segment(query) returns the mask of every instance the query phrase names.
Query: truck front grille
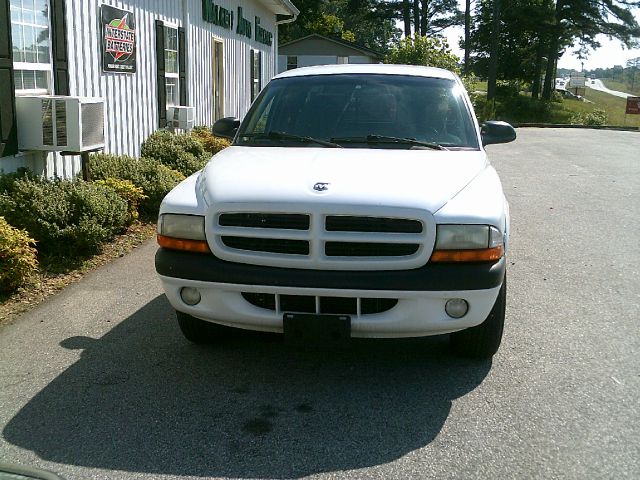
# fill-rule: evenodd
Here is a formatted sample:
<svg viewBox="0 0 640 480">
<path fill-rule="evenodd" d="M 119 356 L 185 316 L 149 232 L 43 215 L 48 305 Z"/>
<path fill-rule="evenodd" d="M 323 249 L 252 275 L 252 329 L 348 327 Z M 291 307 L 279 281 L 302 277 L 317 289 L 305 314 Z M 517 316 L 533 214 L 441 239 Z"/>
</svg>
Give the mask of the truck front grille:
<svg viewBox="0 0 640 480">
<path fill-rule="evenodd" d="M 245 300 L 257 307 L 281 313 L 300 313 L 333 314 L 364 315 L 380 313 L 390 310 L 398 303 L 398 299 L 390 298 L 331 297 L 322 297 L 298 295 L 286 295 L 262 293 L 244 292 L 241 294 Z"/>
<path fill-rule="evenodd" d="M 214 254 L 224 260 L 268 266 L 311 269 L 358 270 L 387 270 L 417 268 L 427 262 L 435 239 L 435 223 L 429 212 L 412 209 L 390 209 L 393 214 L 377 215 L 363 215 L 358 211 L 369 210 L 364 207 L 354 207 L 352 212 L 339 210 L 326 212 L 305 211 L 304 205 L 284 206 L 284 211 L 278 211 L 277 205 L 272 208 L 276 211 L 262 211 L 233 204 L 232 208 L 216 205 L 219 210 L 212 215 L 213 222 L 207 233 Z"/>
</svg>

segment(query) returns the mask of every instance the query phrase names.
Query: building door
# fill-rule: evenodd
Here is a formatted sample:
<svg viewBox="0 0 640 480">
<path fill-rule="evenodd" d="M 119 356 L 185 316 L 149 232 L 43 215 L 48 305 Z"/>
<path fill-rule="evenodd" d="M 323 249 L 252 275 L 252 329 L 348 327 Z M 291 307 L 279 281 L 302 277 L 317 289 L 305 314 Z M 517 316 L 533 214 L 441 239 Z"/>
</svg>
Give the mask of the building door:
<svg viewBox="0 0 640 480">
<path fill-rule="evenodd" d="M 224 117 L 224 43 L 218 39 L 214 38 L 212 40 L 212 75 L 213 79 L 212 84 L 213 89 L 212 93 L 214 121 Z"/>
</svg>

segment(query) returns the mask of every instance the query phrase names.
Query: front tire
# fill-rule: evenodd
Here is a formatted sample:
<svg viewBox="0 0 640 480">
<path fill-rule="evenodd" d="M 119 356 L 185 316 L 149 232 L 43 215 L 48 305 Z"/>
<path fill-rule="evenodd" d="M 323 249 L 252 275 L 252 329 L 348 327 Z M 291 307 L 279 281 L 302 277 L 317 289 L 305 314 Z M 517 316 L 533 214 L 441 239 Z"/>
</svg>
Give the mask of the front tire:
<svg viewBox="0 0 640 480">
<path fill-rule="evenodd" d="M 501 289 L 492 309 L 485 321 L 479 325 L 457 332 L 450 334 L 450 341 L 453 351 L 457 354 L 461 356 L 480 359 L 489 359 L 496 353 L 501 343 L 503 333 L 505 317 L 506 303 L 507 282 L 505 277 Z"/>
<path fill-rule="evenodd" d="M 202 320 L 182 312 L 176 311 L 177 320 L 181 331 L 185 338 L 194 343 L 199 344 L 203 344 L 210 343 L 225 336 L 228 332 L 228 327 L 226 327 Z"/>
</svg>

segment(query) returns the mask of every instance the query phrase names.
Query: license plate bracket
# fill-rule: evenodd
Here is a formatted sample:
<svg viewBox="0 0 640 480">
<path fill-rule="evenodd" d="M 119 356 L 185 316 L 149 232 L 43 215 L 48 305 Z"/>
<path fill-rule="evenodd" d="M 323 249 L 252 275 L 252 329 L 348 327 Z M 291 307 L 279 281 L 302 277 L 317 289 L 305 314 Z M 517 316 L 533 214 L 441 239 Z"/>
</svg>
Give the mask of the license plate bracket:
<svg viewBox="0 0 640 480">
<path fill-rule="evenodd" d="M 283 316 L 283 324 L 284 338 L 286 342 L 299 345 L 313 344 L 316 343 L 341 345 L 348 344 L 351 338 L 351 317 L 346 315 L 313 314 L 299 313 L 285 313 Z"/>
</svg>

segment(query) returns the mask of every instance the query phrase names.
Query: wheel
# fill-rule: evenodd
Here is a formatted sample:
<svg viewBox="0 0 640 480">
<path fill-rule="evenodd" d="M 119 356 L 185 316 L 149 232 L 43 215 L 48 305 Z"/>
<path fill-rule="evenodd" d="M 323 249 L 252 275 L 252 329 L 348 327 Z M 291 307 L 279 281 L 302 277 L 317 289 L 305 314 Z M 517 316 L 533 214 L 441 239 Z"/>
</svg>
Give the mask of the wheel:
<svg viewBox="0 0 640 480">
<path fill-rule="evenodd" d="M 176 311 L 177 320 L 181 331 L 185 338 L 194 343 L 200 344 L 209 343 L 217 339 L 220 339 L 228 334 L 228 327 L 226 327 L 205 321 L 179 311 Z"/>
<path fill-rule="evenodd" d="M 450 339 L 451 345 L 455 353 L 461 356 L 483 359 L 489 359 L 496 353 L 500 345 L 503 333 L 505 314 L 507 283 L 505 275 L 501 289 L 492 309 L 485 321 L 479 325 L 457 332 L 450 334 Z"/>
</svg>

